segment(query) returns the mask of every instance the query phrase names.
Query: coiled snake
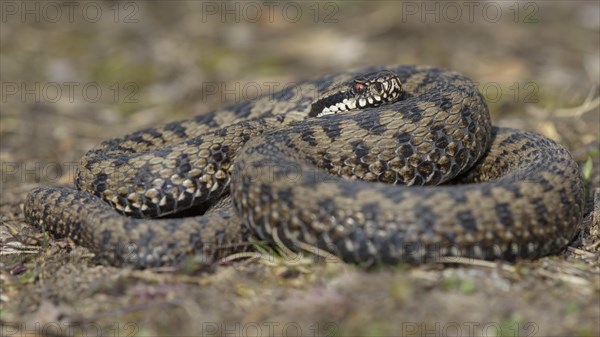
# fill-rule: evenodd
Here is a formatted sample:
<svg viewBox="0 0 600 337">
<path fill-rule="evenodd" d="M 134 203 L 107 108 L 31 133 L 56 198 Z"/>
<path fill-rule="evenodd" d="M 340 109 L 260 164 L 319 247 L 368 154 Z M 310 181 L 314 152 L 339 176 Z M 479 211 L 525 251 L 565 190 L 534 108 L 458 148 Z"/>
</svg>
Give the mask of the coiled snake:
<svg viewBox="0 0 600 337">
<path fill-rule="evenodd" d="M 371 264 L 420 263 L 433 261 L 442 256 L 464 256 L 488 259 L 534 258 L 556 252 L 570 241 L 580 226 L 583 209 L 583 185 L 577 164 L 561 145 L 534 133 L 492 127 L 484 98 L 467 77 L 438 68 L 411 66 L 374 67 L 331 75 L 297 84 L 279 92 L 190 119 L 144 130 L 105 142 L 83 156 L 76 178 L 77 189 L 40 187 L 30 191 L 25 204 L 26 220 L 60 237 L 68 236 L 111 264 L 147 267 L 176 263 L 193 254 L 219 255 L 225 248 L 240 247 L 259 239 L 278 239 L 293 250 L 310 245 L 334 254 L 346 261 Z M 226 200 L 201 216 L 152 218 L 190 208 L 204 208 L 230 192 L 232 204 Z"/>
</svg>

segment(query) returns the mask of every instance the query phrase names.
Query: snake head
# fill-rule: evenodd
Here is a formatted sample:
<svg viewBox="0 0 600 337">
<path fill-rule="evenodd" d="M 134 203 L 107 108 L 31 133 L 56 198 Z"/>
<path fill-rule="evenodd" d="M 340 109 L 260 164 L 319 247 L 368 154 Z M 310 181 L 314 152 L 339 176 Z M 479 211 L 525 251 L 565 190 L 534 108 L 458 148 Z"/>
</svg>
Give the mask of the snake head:
<svg viewBox="0 0 600 337">
<path fill-rule="evenodd" d="M 330 90 L 321 95 L 311 106 L 309 117 L 320 117 L 326 115 L 335 114 L 339 112 L 376 107 L 381 105 L 395 102 L 400 99 L 402 92 L 401 82 L 398 76 L 393 72 L 384 70 L 358 76 L 350 80 L 335 86 Z"/>
</svg>

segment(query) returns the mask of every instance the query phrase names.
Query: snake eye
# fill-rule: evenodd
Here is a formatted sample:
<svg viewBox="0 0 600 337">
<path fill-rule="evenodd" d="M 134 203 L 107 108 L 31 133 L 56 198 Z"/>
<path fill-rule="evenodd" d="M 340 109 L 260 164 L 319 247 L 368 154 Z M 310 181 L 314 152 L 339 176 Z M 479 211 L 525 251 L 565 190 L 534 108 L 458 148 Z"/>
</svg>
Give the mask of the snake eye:
<svg viewBox="0 0 600 337">
<path fill-rule="evenodd" d="M 356 92 L 361 93 L 366 89 L 366 85 L 363 83 L 359 82 L 355 82 L 354 87 L 354 88 Z"/>
</svg>

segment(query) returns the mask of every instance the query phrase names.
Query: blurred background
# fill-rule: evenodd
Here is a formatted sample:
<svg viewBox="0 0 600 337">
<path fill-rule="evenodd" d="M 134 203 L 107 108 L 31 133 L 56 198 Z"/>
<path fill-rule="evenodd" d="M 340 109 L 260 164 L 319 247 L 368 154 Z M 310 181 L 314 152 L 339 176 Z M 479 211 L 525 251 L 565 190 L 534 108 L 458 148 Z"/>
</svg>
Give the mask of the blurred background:
<svg viewBox="0 0 600 337">
<path fill-rule="evenodd" d="M 589 189 L 600 186 L 599 159 L 600 4 L 596 1 L 450 1 L 446 2 L 392 1 L 80 1 L 1 1 L 0 60 L 1 82 L 0 161 L 2 165 L 1 214 L 5 219 L 22 219 L 18 206 L 26 191 L 38 183 L 72 183 L 72 172 L 82 154 L 100 141 L 159 123 L 185 118 L 276 90 L 296 81 L 363 66 L 383 64 L 427 64 L 459 71 L 474 79 L 487 99 L 495 124 L 537 131 L 566 145 L 581 165 Z M 490 318 L 508 326 L 535 318 L 541 335 L 555 333 L 596 334 L 598 311 L 591 304 L 599 289 L 586 293 L 576 293 L 570 309 L 563 309 L 564 298 L 557 294 L 556 301 L 525 303 L 507 295 L 501 285 L 491 290 L 499 310 L 485 307 L 486 291 L 476 291 L 471 300 L 444 295 L 434 296 L 425 304 L 405 292 L 405 286 L 414 282 L 388 275 L 376 278 L 399 284 L 392 308 L 373 299 L 385 295 L 373 286 L 362 289 L 355 282 L 371 283 L 373 279 L 359 272 L 345 290 L 330 292 L 324 282 L 307 295 L 282 296 L 293 309 L 282 309 L 281 317 L 304 317 L 308 310 L 353 329 L 335 331 L 392 334 L 401 328 L 386 319 L 390 314 L 405 314 L 419 322 L 435 311 L 447 320 L 458 319 L 453 300 L 476 309 L 470 319 Z M 256 295 L 290 294 L 285 286 L 280 292 L 235 285 L 224 292 L 242 301 L 219 309 L 182 309 L 187 315 L 198 310 L 215 321 L 227 320 L 229 315 L 239 320 L 263 319 L 283 304 L 277 300 L 255 300 Z M 60 293 L 53 277 L 53 291 L 32 281 L 30 290 L 37 294 L 50 291 L 54 300 L 48 305 L 43 296 L 30 299 L 27 306 L 14 305 L 8 317 L 39 318 L 41 303 L 66 317 L 97 317 L 98 309 L 89 303 L 84 314 L 74 309 L 80 298 Z M 182 298 L 181 288 L 157 291 L 135 283 L 134 290 L 119 283 L 117 294 L 142 297 Z M 168 331 L 181 316 L 146 322 L 147 332 Z M 363 308 L 352 303 L 346 294 L 355 288 L 373 296 Z M 379 305 L 384 306 L 383 322 L 371 326 L 369 317 Z M 415 278 L 439 286 L 432 278 L 448 277 L 423 271 Z M 71 287 L 88 288 L 95 278 L 91 281 L 60 280 Z M 214 289 L 204 290 L 191 301 L 199 304 L 203 295 L 215 300 Z M 520 283 L 517 288 L 536 295 L 549 291 L 545 287 L 530 289 Z M 181 334 L 198 328 L 195 322 L 178 324 Z M 109 287 L 100 292 L 114 300 L 113 306 L 123 305 Z M 269 308 L 250 315 L 246 309 L 259 302 Z M 8 299 L 21 296 L 23 287 L 18 286 Z M 87 290 L 75 293 L 99 300 Z M 476 277 L 467 272 L 468 288 Z M 116 274 L 107 267 L 98 273 Z M 31 261 L 20 262 L 31 271 Z M 459 294 L 464 280 L 458 276 Z M 576 290 L 567 288 L 564 297 Z M 564 315 L 575 310 L 576 316 Z M 312 308 L 326 306 L 320 311 Z"/>
</svg>

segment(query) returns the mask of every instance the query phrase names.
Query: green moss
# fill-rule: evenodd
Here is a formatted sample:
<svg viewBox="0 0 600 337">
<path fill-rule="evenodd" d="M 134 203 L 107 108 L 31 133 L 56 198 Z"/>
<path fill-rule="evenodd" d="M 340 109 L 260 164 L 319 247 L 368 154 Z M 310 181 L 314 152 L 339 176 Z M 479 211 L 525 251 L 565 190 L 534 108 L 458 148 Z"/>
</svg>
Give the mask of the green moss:
<svg viewBox="0 0 600 337">
<path fill-rule="evenodd" d="M 91 70 L 93 78 L 100 83 L 111 85 L 118 82 L 122 85 L 129 82 L 137 83 L 139 85 L 149 83 L 157 78 L 151 65 L 149 65 L 142 62 L 135 62 L 116 55 L 114 57 L 108 58 L 103 62 L 97 63 Z"/>
<path fill-rule="evenodd" d="M 389 322 L 385 321 L 376 321 L 368 323 L 354 331 L 354 333 L 343 334 L 341 335 L 358 336 L 389 336 L 390 334 Z"/>
<path fill-rule="evenodd" d="M 574 301 L 569 301 L 565 303 L 564 307 L 564 311 L 566 315 L 572 315 L 577 313 L 580 311 L 580 307 L 578 303 Z"/>
<path fill-rule="evenodd" d="M 595 336 L 594 332 L 590 329 L 586 327 L 580 327 L 576 332 L 576 336 L 581 337 L 590 337 Z"/>
<path fill-rule="evenodd" d="M 214 47 L 199 54 L 196 62 L 199 67 L 204 70 L 210 73 L 215 73 L 219 71 L 219 65 L 224 59 L 232 57 L 232 51 L 224 47 L 213 46 Z"/>
<path fill-rule="evenodd" d="M 390 293 L 391 297 L 397 300 L 403 300 L 407 298 L 410 290 L 411 289 L 410 284 L 406 279 L 407 278 L 402 277 L 395 280 L 394 281 L 390 286 Z"/>
<path fill-rule="evenodd" d="M 511 317 L 499 323 L 500 334 L 499 337 L 510 337 L 518 335 L 529 332 L 528 326 L 522 324 L 517 318 Z"/>
<path fill-rule="evenodd" d="M 466 294 L 470 294 L 475 293 L 476 287 L 473 281 L 467 280 L 463 280 L 456 278 L 451 277 L 443 280 L 442 285 L 443 290 L 451 291 L 456 290 L 462 293 Z"/>
<path fill-rule="evenodd" d="M 31 280 L 36 276 L 36 273 L 32 270 L 27 270 L 27 271 L 19 275 L 18 278 L 19 282 L 23 284 L 27 283 Z"/>
</svg>

